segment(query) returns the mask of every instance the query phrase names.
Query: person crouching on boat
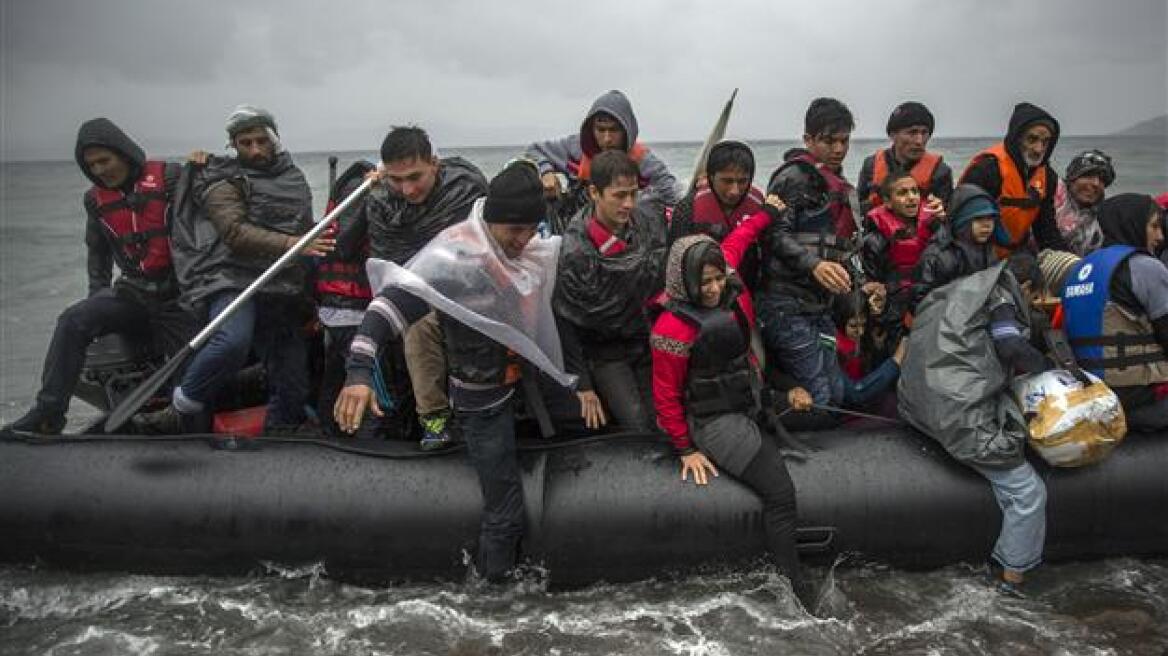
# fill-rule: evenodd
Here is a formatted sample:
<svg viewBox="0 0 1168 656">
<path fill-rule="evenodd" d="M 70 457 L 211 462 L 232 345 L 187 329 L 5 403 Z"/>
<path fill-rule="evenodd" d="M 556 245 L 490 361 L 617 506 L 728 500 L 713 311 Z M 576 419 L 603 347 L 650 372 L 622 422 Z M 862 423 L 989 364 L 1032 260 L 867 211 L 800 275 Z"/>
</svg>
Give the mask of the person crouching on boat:
<svg viewBox="0 0 1168 656">
<path fill-rule="evenodd" d="M 951 456 L 987 479 L 1003 514 L 1001 528 L 992 551 L 992 560 L 1002 568 L 999 584 L 1005 591 L 1016 595 L 1025 573 L 1041 563 L 1046 531 L 1046 490 L 1043 481 L 1024 456 L 1028 434 L 1026 421 L 1009 385 L 1015 372 L 1038 373 L 1050 368 L 1047 359 L 1030 344 L 1030 287 L 1039 290 L 1042 285 L 1037 263 L 1029 253 L 1019 253 L 1008 262 L 991 263 L 991 258 L 974 271 L 930 292 L 917 308 L 898 387 L 898 411 L 906 421 L 942 445 Z M 963 225 L 965 210 L 957 202 L 953 224 Z M 962 193 L 960 185 L 954 196 Z"/>
<path fill-rule="evenodd" d="M 117 332 L 136 342 L 152 344 L 158 355 L 174 354 L 193 334 L 196 320 L 178 305 L 179 288 L 172 263 L 169 238 L 171 209 L 181 166 L 147 158 L 142 148 L 107 118 L 96 118 L 83 123 L 79 130 L 75 150 L 77 164 L 94 185 L 85 194 L 88 298 L 72 305 L 60 315 L 45 361 L 41 386 L 33 408 L 5 428 L 45 434 L 59 434 L 66 423 L 66 410 L 85 363 L 86 349 L 95 338 Z M 114 264 L 122 274 L 112 282 Z"/>
<path fill-rule="evenodd" d="M 653 383 L 658 425 L 670 436 L 681 461 L 681 475 L 683 482 L 692 474 L 696 485 L 706 485 L 719 466 L 749 487 L 761 498 L 766 549 L 800 595 L 804 592 L 795 544 L 796 504 L 794 487 L 778 448 L 769 435 L 764 435 L 755 419 L 760 409 L 761 374 L 750 346 L 750 334 L 755 315 L 751 298 L 734 270 L 752 243 L 786 208 L 774 194 L 766 199 L 766 210 L 745 219 L 720 245 L 713 238 L 700 234 L 678 238 L 668 254 L 662 314 L 656 320 L 650 338 L 653 363 Z"/>
<path fill-rule="evenodd" d="M 541 389 L 549 416 L 562 422 L 583 420 L 589 428 L 598 427 L 603 418 L 598 403 L 588 404 L 582 396 L 564 392 L 577 378 L 563 371 L 560 342 L 551 305 L 560 237 L 535 237 L 546 210 L 536 164 L 522 160 L 508 164 L 489 184 L 487 196 L 474 202 L 469 218 L 440 232 L 404 267 L 388 261 L 369 259 L 369 275 L 380 294 L 370 303 L 350 350 L 347 380 L 333 411 L 340 429 L 351 434 L 358 429 L 366 413 L 380 414 L 372 385 L 374 364 L 381 350 L 431 311 L 436 309 L 447 356 L 448 385 L 455 421 L 467 443 L 468 455 L 477 472 L 483 499 L 477 562 L 478 572 L 488 580 L 499 581 L 514 567 L 521 538 L 525 531 L 525 515 L 512 400 L 521 382 L 526 392 L 539 383 L 535 367 L 560 384 Z"/>
<path fill-rule="evenodd" d="M 1129 428 L 1137 430 L 1162 430 L 1168 426 L 1168 267 L 1154 256 L 1164 243 L 1162 212 L 1150 195 L 1122 194 L 1104 201 L 1099 210 L 1099 224 L 1103 237 L 1103 247 L 1087 255 L 1071 270 L 1061 291 L 1065 331 L 1079 365 L 1101 377 L 1118 395 L 1123 405 Z"/>
</svg>

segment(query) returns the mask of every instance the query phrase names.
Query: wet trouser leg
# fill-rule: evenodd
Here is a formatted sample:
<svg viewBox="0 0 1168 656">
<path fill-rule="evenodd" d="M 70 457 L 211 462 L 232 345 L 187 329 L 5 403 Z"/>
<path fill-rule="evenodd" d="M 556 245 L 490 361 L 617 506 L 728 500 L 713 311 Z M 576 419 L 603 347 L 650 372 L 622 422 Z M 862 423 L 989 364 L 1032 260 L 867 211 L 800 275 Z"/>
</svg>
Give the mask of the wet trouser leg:
<svg viewBox="0 0 1168 656">
<path fill-rule="evenodd" d="M 596 391 L 610 412 L 615 424 L 624 430 L 643 432 L 655 431 L 656 423 L 655 411 L 652 400 L 651 379 L 651 362 L 646 353 L 646 357 L 626 360 L 617 360 L 609 361 L 597 360 L 590 363 L 593 382 Z"/>
<path fill-rule="evenodd" d="M 807 390 L 817 404 L 839 405 L 844 393 L 843 377 L 835 352 L 827 345 L 835 336 L 835 326 L 826 312 L 815 314 L 799 314 L 797 302 L 771 295 L 762 295 L 758 307 L 762 336 L 768 355 L 768 363 L 786 372 Z"/>
<path fill-rule="evenodd" d="M 424 417 L 450 411 L 447 390 L 447 366 L 442 338 L 442 332 L 435 312 L 431 312 L 421 320 L 410 326 L 406 331 L 403 339 L 405 358 L 418 416 Z"/>
<path fill-rule="evenodd" d="M 1003 514 L 1001 530 L 993 549 L 992 558 L 1007 570 L 1024 572 L 1037 566 L 1041 563 L 1046 530 L 1046 488 L 1041 478 L 1027 461 L 1012 469 L 994 469 L 979 467 L 974 468 L 990 482 L 994 495 Z"/>
<path fill-rule="evenodd" d="M 207 407 L 228 378 L 241 369 L 245 363 L 251 347 L 256 317 L 256 297 L 252 297 L 238 308 L 195 354 L 174 393 L 174 403 L 179 412 L 186 414 L 197 414 L 213 409 Z M 217 317 L 238 294 L 237 292 L 223 292 L 210 299 L 208 309 L 209 321 Z"/>
<path fill-rule="evenodd" d="M 854 408 L 864 408 L 879 396 L 890 389 L 898 379 L 900 370 L 895 361 L 889 358 L 884 360 L 881 364 L 858 381 L 854 381 L 846 376 L 842 377 L 844 388 L 843 405 Z"/>
<path fill-rule="evenodd" d="M 775 563 L 792 582 L 793 589 L 801 593 L 802 579 L 796 547 L 795 532 L 797 517 L 795 490 L 792 480 L 777 447 L 770 436 L 764 434 L 758 451 L 738 478 L 757 494 L 762 504 L 764 535 L 767 551 Z"/>
<path fill-rule="evenodd" d="M 63 416 L 67 411 L 72 394 L 85 363 L 86 350 L 91 342 L 98 337 L 112 333 L 122 333 L 134 341 L 150 340 L 149 311 L 141 303 L 117 296 L 113 291 L 106 289 L 65 309 L 58 319 L 46 357 L 42 375 L 42 385 L 36 397 L 38 406 L 47 412 Z"/>
<path fill-rule="evenodd" d="M 253 347 L 267 372 L 268 401 L 264 429 L 290 429 L 301 425 L 306 419 L 305 404 L 309 401 L 310 388 L 306 339 L 296 314 L 294 305 L 295 299 L 277 296 L 259 295 L 255 300 L 257 308 Z"/>
<path fill-rule="evenodd" d="M 469 458 L 477 473 L 483 500 L 483 509 L 480 529 L 477 564 L 480 574 L 489 580 L 497 580 L 514 567 L 519 544 L 525 530 L 525 510 L 516 445 L 514 415 L 509 401 L 494 407 L 478 411 L 457 411 L 456 416 L 462 428 L 467 445 Z"/>
</svg>

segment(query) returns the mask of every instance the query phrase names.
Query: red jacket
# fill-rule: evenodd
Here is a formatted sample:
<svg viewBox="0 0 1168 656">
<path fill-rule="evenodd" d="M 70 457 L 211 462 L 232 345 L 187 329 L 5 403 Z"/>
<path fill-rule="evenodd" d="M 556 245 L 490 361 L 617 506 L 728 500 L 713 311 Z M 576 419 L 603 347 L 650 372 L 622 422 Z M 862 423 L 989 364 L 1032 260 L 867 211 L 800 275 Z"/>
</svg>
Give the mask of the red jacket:
<svg viewBox="0 0 1168 656">
<path fill-rule="evenodd" d="M 698 336 L 698 331 L 694 326 L 668 311 L 663 311 L 655 323 L 650 337 L 653 371 L 652 385 L 658 425 L 669 435 L 675 448 L 679 451 L 692 448 L 685 408 L 685 390 L 688 371 L 689 351 Z M 728 266 L 737 269 L 751 245 L 771 223 L 771 216 L 765 210 L 746 218 L 720 244 Z M 755 313 L 749 291 L 744 288 L 737 301 L 752 328 L 755 323 Z"/>
</svg>

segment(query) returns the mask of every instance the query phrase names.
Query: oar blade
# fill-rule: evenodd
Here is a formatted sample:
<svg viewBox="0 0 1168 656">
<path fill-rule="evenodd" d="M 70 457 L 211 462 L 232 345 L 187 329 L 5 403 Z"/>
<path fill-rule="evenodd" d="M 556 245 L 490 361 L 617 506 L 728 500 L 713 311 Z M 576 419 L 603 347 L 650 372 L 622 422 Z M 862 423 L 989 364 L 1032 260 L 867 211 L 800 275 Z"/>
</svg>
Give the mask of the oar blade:
<svg viewBox="0 0 1168 656">
<path fill-rule="evenodd" d="M 104 427 L 105 432 L 111 433 L 117 430 L 139 409 L 151 399 L 154 395 L 184 364 L 195 350 L 188 343 L 151 376 L 134 390 L 114 408 L 105 422 Z"/>
<path fill-rule="evenodd" d="M 687 192 L 693 192 L 705 171 L 706 164 L 710 151 L 714 145 L 721 141 L 724 136 L 738 90 L 735 88 L 723 108 L 721 113 L 698 155 Z"/>
</svg>

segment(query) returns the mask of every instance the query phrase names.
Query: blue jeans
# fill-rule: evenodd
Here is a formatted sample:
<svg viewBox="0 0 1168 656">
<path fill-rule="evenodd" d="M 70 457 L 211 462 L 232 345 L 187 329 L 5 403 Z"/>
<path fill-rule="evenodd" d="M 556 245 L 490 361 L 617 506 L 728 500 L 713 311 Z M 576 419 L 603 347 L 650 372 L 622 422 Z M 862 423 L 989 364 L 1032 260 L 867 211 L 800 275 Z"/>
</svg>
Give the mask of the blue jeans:
<svg viewBox="0 0 1168 656">
<path fill-rule="evenodd" d="M 175 405 L 179 411 L 190 414 L 206 411 L 225 381 L 245 366 L 250 351 L 254 349 L 265 368 L 269 402 L 264 428 L 296 427 L 306 419 L 305 406 L 310 394 L 306 344 L 293 310 L 295 299 L 269 295 L 257 294 L 235 311 L 194 356 L 175 392 Z M 209 304 L 209 318 L 217 317 L 236 296 L 238 292 L 223 292 L 212 297 Z"/>
<path fill-rule="evenodd" d="M 842 376 L 844 389 L 843 400 L 845 406 L 858 409 L 864 408 L 882 394 L 892 388 L 899 376 L 900 368 L 891 358 L 887 358 L 878 366 L 858 381 L 854 381 L 845 375 Z"/>
<path fill-rule="evenodd" d="M 764 294 L 759 296 L 757 306 L 761 332 L 768 357 L 776 366 L 787 373 L 809 392 L 816 404 L 839 405 L 845 394 L 844 376 L 840 369 L 833 345 L 836 328 L 827 310 L 816 314 L 801 314 L 799 301 L 783 295 Z"/>
<path fill-rule="evenodd" d="M 992 558 L 1007 570 L 1024 572 L 1036 567 L 1041 563 L 1046 531 L 1046 520 L 1045 509 L 1047 496 L 1045 484 L 1028 461 L 1013 469 L 1006 470 L 975 467 L 978 472 L 990 482 L 994 495 L 1003 514 L 1001 530 L 993 549 Z"/>
<path fill-rule="evenodd" d="M 524 534 L 526 517 L 516 443 L 514 414 L 510 399 L 488 409 L 473 411 L 456 411 L 455 415 L 466 441 L 469 459 L 477 474 L 483 501 L 478 550 L 477 566 L 481 575 L 488 580 L 498 580 L 515 566 L 520 541 Z"/>
</svg>

